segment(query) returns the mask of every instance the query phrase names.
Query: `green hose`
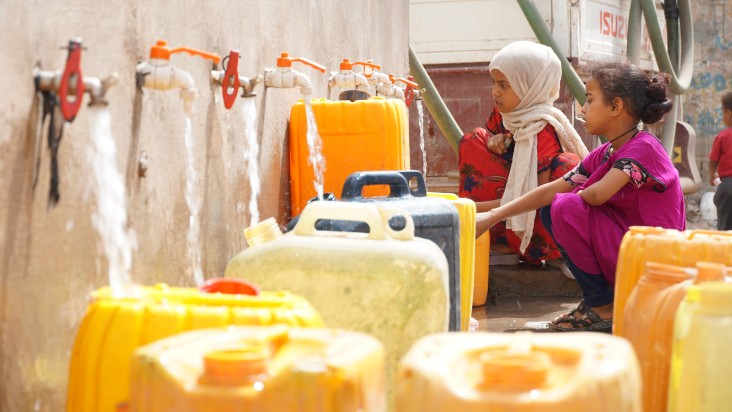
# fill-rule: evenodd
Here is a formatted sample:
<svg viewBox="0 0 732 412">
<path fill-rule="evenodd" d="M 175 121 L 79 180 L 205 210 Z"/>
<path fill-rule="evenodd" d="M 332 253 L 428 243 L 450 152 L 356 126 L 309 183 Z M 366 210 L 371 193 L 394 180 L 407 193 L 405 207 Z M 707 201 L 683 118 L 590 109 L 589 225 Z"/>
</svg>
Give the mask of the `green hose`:
<svg viewBox="0 0 732 412">
<path fill-rule="evenodd" d="M 409 48 L 409 55 L 410 73 L 413 77 L 415 82 L 427 91 L 422 94 L 422 98 L 428 110 L 436 122 L 438 127 L 457 154 L 459 142 L 463 134 L 438 92 L 432 81 L 410 45 Z"/>
</svg>

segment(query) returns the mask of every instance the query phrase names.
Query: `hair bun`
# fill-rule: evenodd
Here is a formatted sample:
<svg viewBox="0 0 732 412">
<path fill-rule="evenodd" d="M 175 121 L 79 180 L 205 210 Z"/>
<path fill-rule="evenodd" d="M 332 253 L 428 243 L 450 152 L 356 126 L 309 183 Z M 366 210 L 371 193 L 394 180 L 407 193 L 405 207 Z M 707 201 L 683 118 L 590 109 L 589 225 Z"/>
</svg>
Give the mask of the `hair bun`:
<svg viewBox="0 0 732 412">
<path fill-rule="evenodd" d="M 651 100 L 653 102 L 664 102 L 667 98 L 667 86 L 670 81 L 670 76 L 666 73 L 660 72 L 653 75 L 650 83 L 647 88 L 647 95 Z"/>
</svg>

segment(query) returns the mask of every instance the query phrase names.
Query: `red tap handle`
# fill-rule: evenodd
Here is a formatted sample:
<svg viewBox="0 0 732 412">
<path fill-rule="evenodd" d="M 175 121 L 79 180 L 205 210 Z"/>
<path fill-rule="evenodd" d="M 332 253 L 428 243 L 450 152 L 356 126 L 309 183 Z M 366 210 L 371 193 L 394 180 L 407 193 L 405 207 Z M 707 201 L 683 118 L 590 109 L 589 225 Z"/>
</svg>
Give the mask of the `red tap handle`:
<svg viewBox="0 0 732 412">
<path fill-rule="evenodd" d="M 222 82 L 222 91 L 224 104 L 227 109 L 231 109 L 237 97 L 237 94 L 240 86 L 240 82 L 238 74 L 238 70 L 239 52 L 236 50 L 230 50 L 227 67 Z"/>
<path fill-rule="evenodd" d="M 64 72 L 61 78 L 59 89 L 60 108 L 64 119 L 69 122 L 73 121 L 80 107 L 83 96 L 84 90 L 83 78 L 80 66 L 81 52 L 81 43 L 77 40 L 70 40 L 69 45 L 69 52 Z M 76 89 L 75 98 L 72 102 L 68 100 L 68 91 L 70 78 L 75 75 L 76 79 Z"/>
<path fill-rule="evenodd" d="M 405 98 L 405 103 L 407 107 L 410 107 L 413 100 L 414 100 L 415 88 L 409 83 L 407 83 L 407 87 L 406 87 L 404 92 Z M 410 82 L 414 80 L 412 76 L 408 76 L 408 78 L 407 78 Z"/>
</svg>

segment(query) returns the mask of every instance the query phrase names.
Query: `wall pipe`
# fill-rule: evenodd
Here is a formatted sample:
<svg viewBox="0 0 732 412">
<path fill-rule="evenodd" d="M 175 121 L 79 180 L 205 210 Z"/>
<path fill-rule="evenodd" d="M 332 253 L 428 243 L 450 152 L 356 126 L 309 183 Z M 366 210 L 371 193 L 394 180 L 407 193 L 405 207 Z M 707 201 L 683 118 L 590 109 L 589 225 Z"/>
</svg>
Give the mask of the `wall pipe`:
<svg viewBox="0 0 732 412">
<path fill-rule="evenodd" d="M 517 0 L 518 3 L 538 40 L 546 46 L 551 47 L 560 60 L 562 68 L 562 77 L 577 101 L 583 106 L 586 98 L 585 94 L 586 90 L 583 82 L 570 63 L 565 57 L 562 52 L 537 9 L 532 0 Z"/>
<path fill-rule="evenodd" d="M 409 55 L 410 73 L 413 77 L 415 82 L 427 91 L 421 95 L 430 113 L 435 120 L 439 128 L 449 143 L 457 154 L 459 142 L 463 134 L 438 92 L 410 44 L 409 49 Z"/>
</svg>

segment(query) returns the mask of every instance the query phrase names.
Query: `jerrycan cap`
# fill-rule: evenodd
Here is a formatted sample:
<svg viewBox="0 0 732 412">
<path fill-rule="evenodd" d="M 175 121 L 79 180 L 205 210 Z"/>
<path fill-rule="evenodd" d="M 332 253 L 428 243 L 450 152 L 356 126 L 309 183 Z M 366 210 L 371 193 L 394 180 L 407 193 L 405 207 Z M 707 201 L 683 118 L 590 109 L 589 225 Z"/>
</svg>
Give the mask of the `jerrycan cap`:
<svg viewBox="0 0 732 412">
<path fill-rule="evenodd" d="M 512 391 L 522 391 L 534 389 L 544 386 L 547 380 L 548 374 L 552 364 L 550 356 L 546 353 L 538 351 L 533 351 L 526 353 L 513 353 L 509 350 L 490 350 L 478 355 L 482 368 L 482 380 L 479 385 L 483 389 L 488 389 Z"/>
<path fill-rule="evenodd" d="M 732 315 L 732 283 L 722 282 L 703 282 L 690 288 L 687 294 L 687 299 L 692 289 L 696 289 L 698 294 L 699 312 L 712 315 Z"/>
<path fill-rule="evenodd" d="M 243 295 L 258 296 L 260 291 L 258 287 L 241 279 L 231 278 L 214 278 L 206 281 L 203 286 L 200 287 L 199 290 L 206 293 L 219 293 L 237 295 Z"/>
<path fill-rule="evenodd" d="M 693 283 L 698 283 L 710 281 L 723 281 L 725 277 L 724 273 L 725 269 L 725 265 L 719 263 L 705 262 L 697 262 L 696 266 L 697 270 L 697 275 Z"/>
<path fill-rule="evenodd" d="M 258 380 L 267 373 L 268 362 L 271 357 L 271 350 L 261 342 L 239 342 L 237 346 L 225 349 L 213 350 L 203 355 L 203 362 L 204 370 L 199 379 L 199 383 L 203 384 L 226 385 L 237 385 L 249 383 Z"/>
</svg>

